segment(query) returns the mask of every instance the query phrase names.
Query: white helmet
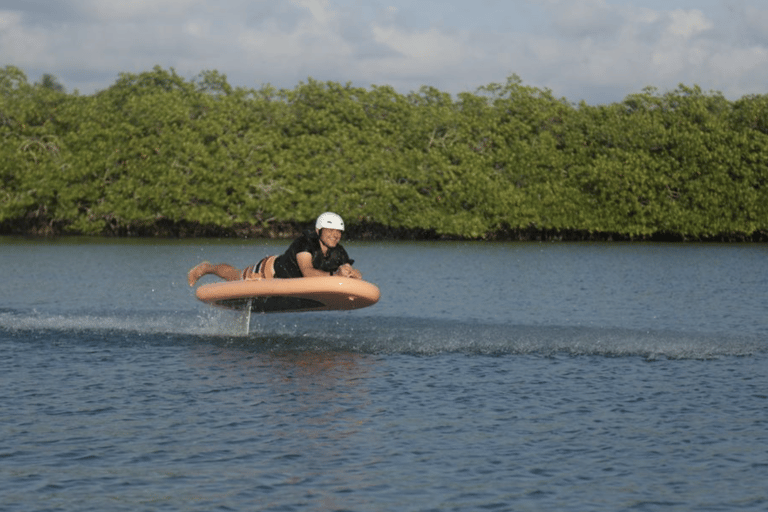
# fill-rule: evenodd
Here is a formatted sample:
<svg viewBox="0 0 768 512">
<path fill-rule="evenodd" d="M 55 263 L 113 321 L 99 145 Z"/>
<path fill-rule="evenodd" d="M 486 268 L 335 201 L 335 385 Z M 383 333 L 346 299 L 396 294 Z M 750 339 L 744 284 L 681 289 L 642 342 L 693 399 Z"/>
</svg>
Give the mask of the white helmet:
<svg viewBox="0 0 768 512">
<path fill-rule="evenodd" d="M 318 217 L 316 221 L 316 229 L 329 228 L 344 231 L 344 222 L 342 218 L 337 214 L 332 212 L 325 212 Z"/>
</svg>

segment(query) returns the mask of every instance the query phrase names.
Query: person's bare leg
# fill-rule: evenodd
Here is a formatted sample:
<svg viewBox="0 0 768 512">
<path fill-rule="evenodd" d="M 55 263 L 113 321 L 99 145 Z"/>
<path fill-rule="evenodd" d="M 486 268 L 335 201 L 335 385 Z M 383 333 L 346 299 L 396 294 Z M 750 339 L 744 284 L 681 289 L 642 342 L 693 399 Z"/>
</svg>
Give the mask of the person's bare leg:
<svg viewBox="0 0 768 512">
<path fill-rule="evenodd" d="M 188 282 L 191 287 L 204 275 L 213 274 L 227 281 L 233 281 L 242 279 L 242 271 L 228 264 L 221 263 L 214 265 L 206 261 L 205 261 L 192 268 L 188 273 Z"/>
</svg>

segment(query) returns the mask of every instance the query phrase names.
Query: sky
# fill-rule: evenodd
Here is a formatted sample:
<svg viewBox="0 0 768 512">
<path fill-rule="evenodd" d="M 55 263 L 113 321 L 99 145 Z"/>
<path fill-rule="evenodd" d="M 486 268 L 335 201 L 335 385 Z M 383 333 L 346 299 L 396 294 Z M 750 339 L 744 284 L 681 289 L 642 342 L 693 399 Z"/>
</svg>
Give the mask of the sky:
<svg viewBox="0 0 768 512">
<path fill-rule="evenodd" d="M 30 82 L 39 81 L 44 73 L 54 75 L 67 91 L 87 95 L 110 87 L 123 72 L 140 73 L 159 65 L 191 80 L 204 71 L 217 70 L 232 86 L 258 89 L 266 84 L 291 90 L 309 78 L 361 87 L 390 86 L 404 95 L 427 85 L 454 95 L 494 83 L 503 84 L 514 74 L 526 85 L 552 91 L 553 95 L 574 103 L 609 104 L 652 86 L 662 93 L 681 85 L 698 85 L 706 92 L 717 91 L 732 100 L 751 94 L 768 94 L 768 0 L 33 0 L 0 0 L 0 67 L 13 65 L 25 72 Z"/>
</svg>

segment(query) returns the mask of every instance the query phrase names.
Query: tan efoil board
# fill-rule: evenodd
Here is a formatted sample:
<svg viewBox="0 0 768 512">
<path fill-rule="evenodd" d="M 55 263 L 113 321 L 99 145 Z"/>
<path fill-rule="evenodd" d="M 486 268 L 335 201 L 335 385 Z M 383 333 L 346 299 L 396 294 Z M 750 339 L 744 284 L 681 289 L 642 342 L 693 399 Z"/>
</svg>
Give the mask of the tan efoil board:
<svg viewBox="0 0 768 512">
<path fill-rule="evenodd" d="M 380 289 L 373 284 L 359 279 L 339 277 L 309 277 L 304 278 L 217 282 L 203 285 L 197 288 L 196 295 L 199 300 L 216 306 L 240 310 L 247 308 L 250 302 L 252 311 L 261 313 L 358 309 L 374 305 L 380 299 Z"/>
</svg>

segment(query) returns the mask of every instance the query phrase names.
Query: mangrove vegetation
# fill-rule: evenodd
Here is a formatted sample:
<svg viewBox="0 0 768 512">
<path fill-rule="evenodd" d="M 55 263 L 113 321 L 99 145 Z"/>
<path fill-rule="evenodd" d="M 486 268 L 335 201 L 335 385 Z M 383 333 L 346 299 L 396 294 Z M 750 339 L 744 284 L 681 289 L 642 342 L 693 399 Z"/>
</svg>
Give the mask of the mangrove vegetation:
<svg viewBox="0 0 768 512">
<path fill-rule="evenodd" d="M 289 236 L 327 209 L 343 214 L 353 237 L 505 239 L 754 240 L 768 239 L 768 96 L 754 94 L 731 102 L 718 93 L 683 85 L 664 93 L 650 87 L 617 103 L 601 105 L 575 104 L 510 77 L 507 81 L 453 96 L 429 86 L 405 95 L 386 85 L 367 88 L 309 79 L 292 89 L 234 87 L 217 71 L 206 71 L 189 80 L 161 67 L 139 74 L 122 73 L 111 87 L 91 95 L 67 92 L 52 75 L 32 84 L 22 70 L 9 65 L 0 71 L 0 234 L 147 236 Z"/>
</svg>

